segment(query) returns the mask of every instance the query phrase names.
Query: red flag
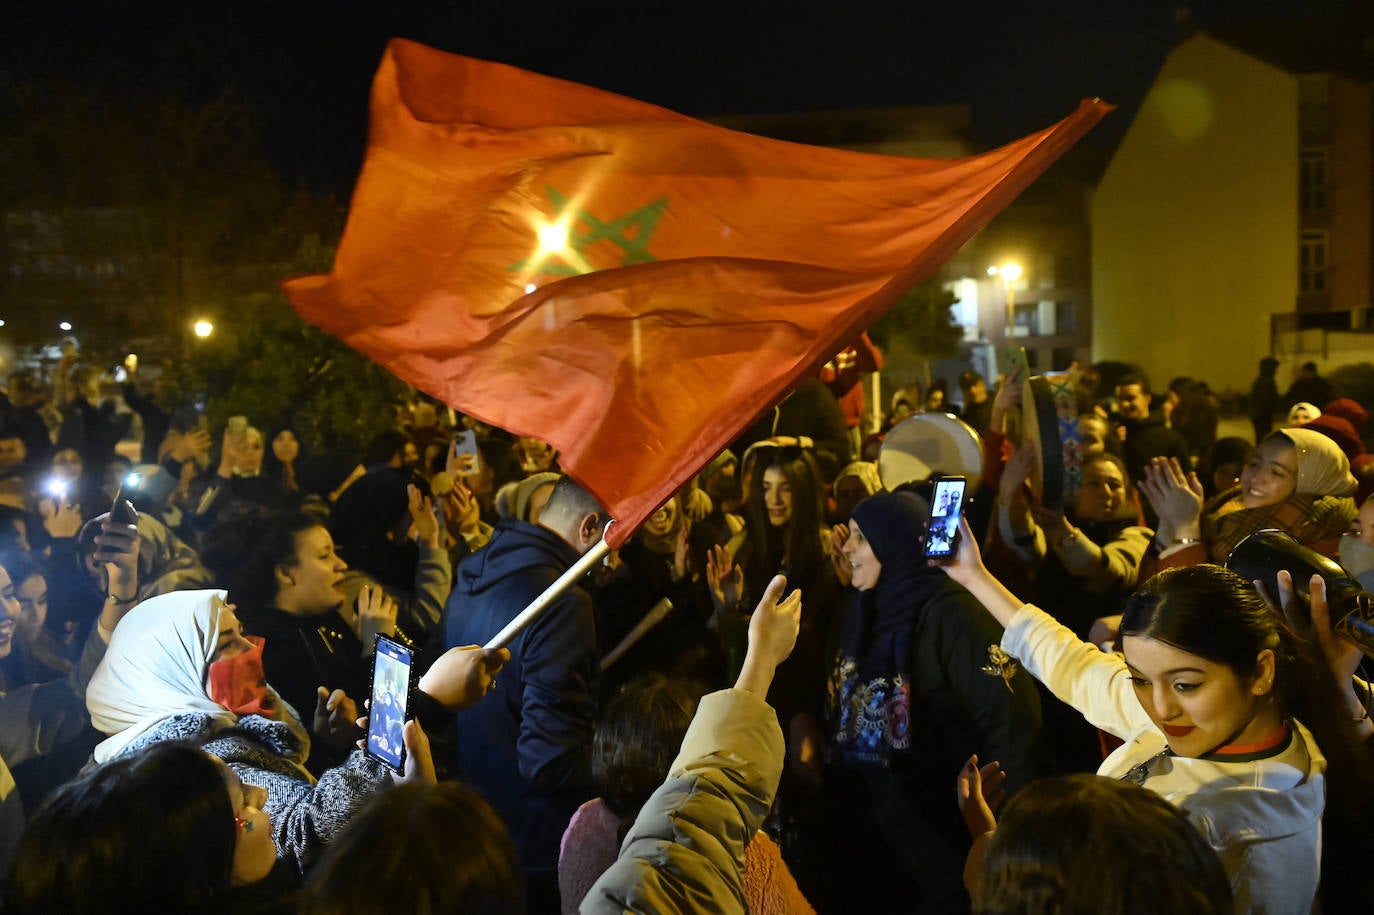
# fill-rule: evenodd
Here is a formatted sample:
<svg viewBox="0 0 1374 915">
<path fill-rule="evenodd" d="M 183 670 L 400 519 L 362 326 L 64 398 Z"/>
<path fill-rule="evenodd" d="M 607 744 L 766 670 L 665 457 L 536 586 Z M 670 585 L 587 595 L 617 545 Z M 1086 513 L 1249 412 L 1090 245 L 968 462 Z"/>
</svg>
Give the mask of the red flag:
<svg viewBox="0 0 1374 915">
<path fill-rule="evenodd" d="M 619 521 L 607 538 L 617 546 L 660 504 L 804 375 L 871 324 L 895 299 L 935 270 L 1111 108 L 1100 100 L 1086 101 L 1066 121 L 1001 149 L 961 160 L 923 160 L 862 154 L 768 140 L 715 127 L 657 107 L 566 82 L 393 39 L 373 81 L 369 146 L 332 273 L 289 280 L 285 291 L 302 318 L 339 337 L 417 387 L 484 422 L 555 444 L 563 468 L 596 495 Z"/>
</svg>

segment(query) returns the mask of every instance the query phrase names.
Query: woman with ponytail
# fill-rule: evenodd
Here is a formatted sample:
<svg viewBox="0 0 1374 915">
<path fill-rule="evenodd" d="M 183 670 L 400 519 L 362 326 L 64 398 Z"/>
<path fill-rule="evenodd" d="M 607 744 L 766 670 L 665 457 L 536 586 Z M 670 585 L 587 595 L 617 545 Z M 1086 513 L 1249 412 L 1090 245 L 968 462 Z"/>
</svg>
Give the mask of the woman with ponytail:
<svg viewBox="0 0 1374 915">
<path fill-rule="evenodd" d="M 1125 742 L 1104 761 L 1097 773 L 1141 785 L 1181 808 L 1218 854 L 1233 886 L 1237 911 L 1288 913 L 1349 910 L 1360 879 L 1351 824 L 1368 815 L 1369 780 L 1332 678 L 1317 655 L 1261 597 L 1251 583 L 1222 567 L 1207 564 L 1169 570 L 1156 575 L 1128 600 L 1123 612 L 1119 653 L 1108 654 L 1083 641 L 1048 614 L 1017 599 L 985 569 L 974 538 L 964 529 L 958 557 L 944 571 L 966 587 L 1006 629 L 1001 647 L 1091 723 Z M 966 777 L 977 795 L 976 764 Z"/>
</svg>

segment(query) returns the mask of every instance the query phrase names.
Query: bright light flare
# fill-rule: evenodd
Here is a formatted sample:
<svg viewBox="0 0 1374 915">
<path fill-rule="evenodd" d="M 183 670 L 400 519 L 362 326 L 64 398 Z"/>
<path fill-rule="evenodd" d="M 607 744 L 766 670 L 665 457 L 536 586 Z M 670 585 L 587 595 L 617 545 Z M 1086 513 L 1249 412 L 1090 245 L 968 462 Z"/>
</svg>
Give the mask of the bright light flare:
<svg viewBox="0 0 1374 915">
<path fill-rule="evenodd" d="M 72 330 L 72 323 L 65 321 L 63 321 L 58 324 L 59 330 L 64 332 L 68 332 Z"/>
<path fill-rule="evenodd" d="M 542 251 L 549 253 L 556 253 L 566 249 L 569 238 L 567 226 L 557 223 L 543 225 L 538 230 L 539 245 Z"/>
<path fill-rule="evenodd" d="M 212 323 L 207 320 L 199 320 L 194 324 L 193 331 L 198 338 L 207 338 L 212 335 L 214 328 Z"/>
</svg>

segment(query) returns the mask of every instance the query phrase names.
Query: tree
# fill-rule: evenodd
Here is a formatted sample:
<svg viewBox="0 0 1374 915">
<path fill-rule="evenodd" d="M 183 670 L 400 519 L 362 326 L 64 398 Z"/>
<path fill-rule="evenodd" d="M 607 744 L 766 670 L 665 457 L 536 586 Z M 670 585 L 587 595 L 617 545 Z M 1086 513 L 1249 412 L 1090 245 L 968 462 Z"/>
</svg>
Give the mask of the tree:
<svg viewBox="0 0 1374 915">
<path fill-rule="evenodd" d="M 220 320 L 210 338 L 189 344 L 184 358 L 175 361 L 166 376 L 165 405 L 173 408 L 203 403 L 212 430 L 223 429 L 230 415 L 243 414 L 267 436 L 273 428 L 289 425 L 309 447 L 357 455 L 378 431 L 395 426 L 394 406 L 406 396 L 409 387 L 385 369 L 332 336 L 304 323 L 292 310 L 281 291 L 275 290 L 244 295 L 234 300 L 231 320 Z M 291 264 L 291 274 L 329 269 L 333 248 L 310 234 L 301 243 Z"/>
<path fill-rule="evenodd" d="M 903 375 L 919 377 L 923 387 L 929 383 L 929 360 L 957 355 L 964 330 L 955 320 L 952 309 L 958 300 L 937 275 L 909 290 L 869 331 L 870 336 L 884 352 L 886 360 L 885 372 L 899 377 Z"/>
</svg>

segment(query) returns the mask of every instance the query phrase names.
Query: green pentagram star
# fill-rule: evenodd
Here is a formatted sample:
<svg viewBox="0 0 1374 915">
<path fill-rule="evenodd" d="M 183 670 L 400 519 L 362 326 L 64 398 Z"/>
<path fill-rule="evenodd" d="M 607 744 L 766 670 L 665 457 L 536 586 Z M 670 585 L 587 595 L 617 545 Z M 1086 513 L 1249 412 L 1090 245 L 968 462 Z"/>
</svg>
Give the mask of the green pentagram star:
<svg viewBox="0 0 1374 915">
<path fill-rule="evenodd" d="M 516 271 L 533 269 L 550 276 L 574 276 L 598 270 L 587 259 L 587 251 L 598 242 L 607 241 L 619 247 L 624 255 L 620 267 L 656 261 L 648 249 L 648 244 L 668 203 L 666 195 L 611 221 L 603 221 L 584 209 L 573 209 L 574 223 L 584 228 L 574 228 L 569 231 L 567 251 L 551 253 L 542 263 L 536 257 L 519 263 L 507 269 Z M 555 212 L 555 219 L 559 219 L 571 208 L 569 199 L 550 186 L 545 189 Z"/>
</svg>

